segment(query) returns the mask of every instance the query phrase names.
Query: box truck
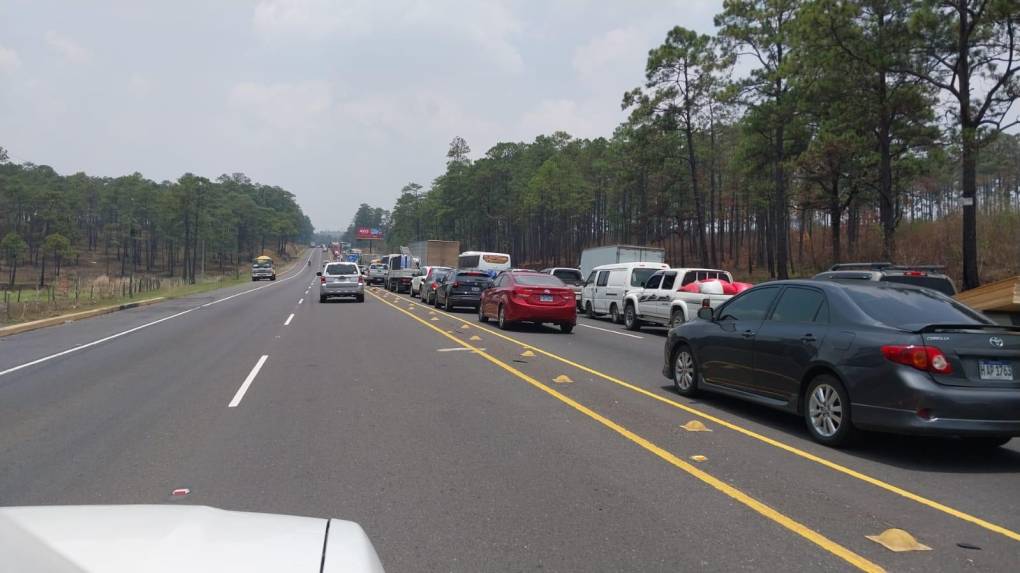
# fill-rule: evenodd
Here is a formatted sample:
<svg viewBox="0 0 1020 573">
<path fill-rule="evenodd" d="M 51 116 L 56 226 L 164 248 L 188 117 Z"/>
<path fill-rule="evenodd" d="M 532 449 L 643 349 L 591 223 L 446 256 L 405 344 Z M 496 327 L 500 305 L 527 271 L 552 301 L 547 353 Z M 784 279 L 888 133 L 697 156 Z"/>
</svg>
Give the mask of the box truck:
<svg viewBox="0 0 1020 573">
<path fill-rule="evenodd" d="M 636 262 L 665 263 L 665 251 L 660 248 L 624 245 L 608 245 L 597 247 L 592 247 L 582 251 L 579 268 L 586 279 L 594 268 L 601 265 Z"/>
</svg>

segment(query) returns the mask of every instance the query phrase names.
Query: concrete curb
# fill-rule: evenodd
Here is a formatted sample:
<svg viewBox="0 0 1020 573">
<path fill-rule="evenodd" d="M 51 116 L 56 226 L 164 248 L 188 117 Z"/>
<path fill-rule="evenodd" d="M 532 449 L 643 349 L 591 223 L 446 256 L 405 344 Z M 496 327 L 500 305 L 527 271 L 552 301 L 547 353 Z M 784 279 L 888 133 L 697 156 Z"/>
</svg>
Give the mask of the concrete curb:
<svg viewBox="0 0 1020 573">
<path fill-rule="evenodd" d="M 166 300 L 166 297 L 156 297 L 156 298 L 140 300 L 113 306 L 104 307 L 42 319 L 0 328 L 0 338 L 50 326 L 92 317 L 128 309 L 149 305 Z"/>
</svg>

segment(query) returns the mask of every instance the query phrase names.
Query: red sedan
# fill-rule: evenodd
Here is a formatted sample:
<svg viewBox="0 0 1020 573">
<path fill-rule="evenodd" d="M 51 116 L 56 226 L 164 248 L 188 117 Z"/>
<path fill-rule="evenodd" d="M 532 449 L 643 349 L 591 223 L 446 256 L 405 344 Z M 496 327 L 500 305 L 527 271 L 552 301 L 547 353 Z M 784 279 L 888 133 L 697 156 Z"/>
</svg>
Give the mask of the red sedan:
<svg viewBox="0 0 1020 573">
<path fill-rule="evenodd" d="M 478 317 L 480 322 L 486 322 L 491 318 L 496 319 L 500 328 L 505 329 L 511 324 L 517 322 L 548 323 L 558 324 L 564 333 L 571 333 L 576 323 L 576 308 L 574 291 L 557 277 L 532 271 L 511 270 L 501 272 L 494 280 L 493 285 L 482 293 Z"/>
</svg>

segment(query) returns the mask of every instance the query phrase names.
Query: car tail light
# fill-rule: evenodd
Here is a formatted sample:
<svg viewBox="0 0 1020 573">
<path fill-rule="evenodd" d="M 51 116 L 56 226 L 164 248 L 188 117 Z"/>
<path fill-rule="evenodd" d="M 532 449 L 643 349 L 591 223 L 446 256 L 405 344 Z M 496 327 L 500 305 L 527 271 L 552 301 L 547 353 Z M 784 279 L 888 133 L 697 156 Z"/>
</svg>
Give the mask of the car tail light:
<svg viewBox="0 0 1020 573">
<path fill-rule="evenodd" d="M 437 283 L 430 283 L 430 288 L 434 290 L 437 289 Z"/>
<path fill-rule="evenodd" d="M 914 367 L 919 370 L 941 374 L 949 374 L 953 372 L 952 367 L 944 353 L 936 347 L 929 346 L 903 345 L 889 345 L 881 347 L 882 352 L 886 359 L 898 363 Z"/>
<path fill-rule="evenodd" d="M 908 271 L 904 273 L 905 276 L 920 277 L 927 276 L 927 273 L 918 271 Z"/>
<path fill-rule="evenodd" d="M 358 283 L 360 284 L 364 284 L 364 279 L 363 277 L 359 275 L 358 279 Z"/>
<path fill-rule="evenodd" d="M 325 276 L 321 276 L 320 279 L 320 283 L 324 284 L 325 282 L 326 284 L 326 278 Z"/>
</svg>

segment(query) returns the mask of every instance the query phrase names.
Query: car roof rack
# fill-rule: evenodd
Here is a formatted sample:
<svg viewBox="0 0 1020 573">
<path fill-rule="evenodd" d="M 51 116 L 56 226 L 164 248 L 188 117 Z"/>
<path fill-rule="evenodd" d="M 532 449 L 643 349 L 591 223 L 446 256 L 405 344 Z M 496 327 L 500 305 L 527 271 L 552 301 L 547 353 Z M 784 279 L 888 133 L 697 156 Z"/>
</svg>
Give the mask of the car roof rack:
<svg viewBox="0 0 1020 573">
<path fill-rule="evenodd" d="M 909 270 L 932 271 L 940 271 L 945 270 L 945 265 L 899 265 L 888 262 L 865 262 L 863 263 L 843 263 L 835 264 L 830 267 L 829 271 L 852 270 Z"/>
</svg>

